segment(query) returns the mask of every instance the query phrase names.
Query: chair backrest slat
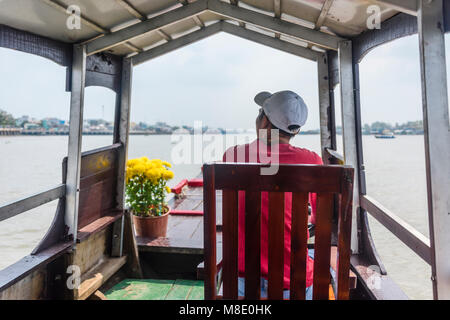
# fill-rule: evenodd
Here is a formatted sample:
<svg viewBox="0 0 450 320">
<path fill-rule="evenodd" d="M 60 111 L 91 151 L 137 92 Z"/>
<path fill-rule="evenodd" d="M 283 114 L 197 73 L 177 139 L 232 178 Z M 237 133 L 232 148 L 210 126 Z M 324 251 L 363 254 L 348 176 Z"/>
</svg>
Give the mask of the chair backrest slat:
<svg viewBox="0 0 450 320">
<path fill-rule="evenodd" d="M 314 268 L 313 291 L 313 296 L 314 300 L 328 300 L 329 296 L 330 272 L 331 239 L 332 223 L 333 193 L 319 193 L 317 196 L 317 207 L 315 232 L 314 255 Z"/>
<path fill-rule="evenodd" d="M 261 263 L 260 259 L 261 253 L 261 243 L 260 239 L 261 231 L 261 192 L 247 191 L 245 193 L 245 299 L 252 300 L 256 300 L 260 299 L 260 295 L 261 285 L 260 281 L 261 273 Z"/>
<path fill-rule="evenodd" d="M 350 268 L 351 244 L 352 211 L 353 197 L 352 189 L 348 183 L 353 181 L 353 176 L 344 175 L 343 180 L 343 188 L 340 200 L 338 224 L 338 240 L 337 269 L 337 300 L 345 300 L 349 299 L 349 278 L 348 276 Z"/>
<path fill-rule="evenodd" d="M 203 200 L 204 212 L 204 246 L 205 258 L 204 262 L 205 268 L 205 289 L 204 296 L 206 300 L 211 300 L 216 299 L 216 275 L 217 271 L 216 258 L 216 203 L 215 180 L 215 174 L 214 167 L 210 166 L 205 166 L 203 170 L 204 179 L 203 190 L 203 194 L 204 202 Z"/>
<path fill-rule="evenodd" d="M 284 233 L 285 223 L 284 219 L 285 209 L 285 194 L 281 192 L 269 192 L 268 223 L 268 247 L 268 298 L 279 300 L 283 299 L 284 269 Z"/>
<path fill-rule="evenodd" d="M 222 244 L 223 256 L 222 264 L 223 272 L 223 299 L 238 299 L 238 190 L 231 190 L 225 189 L 222 194 L 222 238 L 223 246 Z"/>
<path fill-rule="evenodd" d="M 338 197 L 338 241 L 336 295 L 337 299 L 349 299 L 350 248 L 354 169 L 347 166 L 325 166 L 280 164 L 278 172 L 271 176 L 261 174 L 262 164 L 216 163 L 203 165 L 204 183 L 204 226 L 205 272 L 205 299 L 217 299 L 216 290 L 216 190 L 222 190 L 222 201 L 223 299 L 238 299 L 238 279 L 241 262 L 245 263 L 245 299 L 261 299 L 261 233 L 267 231 L 268 251 L 268 299 L 283 299 L 284 272 L 286 225 L 285 208 L 287 193 L 292 193 L 291 223 L 290 286 L 290 299 L 305 299 L 307 277 L 308 231 L 308 208 L 309 194 L 315 193 L 317 197 L 314 251 L 313 299 L 329 299 L 331 278 L 330 272 L 331 238 L 333 227 L 334 198 Z M 261 230 L 262 220 L 262 192 L 268 193 L 267 230 Z M 239 260 L 239 250 L 242 246 L 245 250 L 244 261 Z M 240 216 L 238 208 L 245 208 L 245 216 Z M 238 196 L 240 191 L 245 191 L 245 197 Z M 244 230 L 239 229 L 240 224 L 245 224 Z"/>
<path fill-rule="evenodd" d="M 291 251 L 290 274 L 290 300 L 305 300 L 306 276 L 307 246 L 308 209 L 308 193 L 292 193 L 292 209 L 291 214 L 292 218 L 291 227 Z"/>
</svg>

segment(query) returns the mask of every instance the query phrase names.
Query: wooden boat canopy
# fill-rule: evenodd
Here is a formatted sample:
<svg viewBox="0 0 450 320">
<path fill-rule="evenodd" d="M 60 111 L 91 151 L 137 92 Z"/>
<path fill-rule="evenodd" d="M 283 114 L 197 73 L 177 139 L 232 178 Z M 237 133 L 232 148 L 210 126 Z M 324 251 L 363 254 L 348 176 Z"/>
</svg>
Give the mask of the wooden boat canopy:
<svg viewBox="0 0 450 320">
<path fill-rule="evenodd" d="M 367 30 L 366 20 L 368 1 L 351 1 L 347 0 L 321 1 L 295 0 L 275 1 L 271 0 L 259 1 L 252 0 L 236 1 L 205 0 L 187 1 L 170 0 L 148 1 L 124 0 L 93 1 L 20 0 L 1 1 L 0 20 L 3 24 L 65 43 L 88 43 L 88 54 L 106 50 L 116 55 L 125 56 L 138 53 L 178 38 L 221 20 L 236 24 L 253 31 L 278 37 L 286 41 L 305 46 L 311 42 L 319 47 L 337 49 L 339 38 L 348 38 L 356 36 Z M 418 7 L 403 1 L 403 5 L 395 5 L 396 1 L 370 1 L 380 6 L 382 22 L 402 11 L 415 14 Z M 71 30 L 65 27 L 68 16 L 76 5 L 80 9 L 82 28 Z M 279 19 L 283 23 L 273 23 L 272 29 L 264 23 L 272 17 Z M 288 29 L 293 30 L 292 26 L 299 26 L 294 35 Z"/>
<path fill-rule="evenodd" d="M 20 41 L 29 42 L 34 40 L 26 37 L 26 33 L 19 33 L 14 37 L 16 44 L 12 44 L 11 30 L 5 26 L 41 36 L 39 43 L 41 47 L 55 48 L 57 52 L 42 53 L 59 64 L 69 66 L 71 61 L 71 50 L 63 44 L 84 43 L 87 47 L 87 56 L 103 51 L 119 56 L 134 57 L 135 61 L 140 63 L 154 55 L 156 47 L 162 50 L 169 42 L 182 39 L 184 45 L 222 31 L 246 38 L 254 37 L 260 42 L 267 37 L 279 40 L 273 43 L 299 46 L 310 49 L 304 51 L 322 52 L 326 49 L 338 50 L 338 41 L 346 39 L 355 39 L 357 43 L 366 42 L 359 51 L 363 53 L 378 36 L 373 36 L 381 32 L 370 32 L 367 26 L 368 5 L 377 5 L 380 10 L 380 22 L 384 24 L 381 30 L 389 29 L 392 38 L 417 32 L 417 22 L 412 16 L 417 15 L 418 6 L 415 1 L 387 0 L 364 0 L 360 1 L 340 0 L 324 0 L 320 1 L 300 0 L 229 1 L 213 0 L 172 0 L 148 1 L 126 0 L 92 1 L 84 0 L 70 1 L 52 0 L 5 0 L 0 3 L 0 34 L 0 45 L 20 50 Z M 80 28 L 71 29 L 67 27 L 68 17 L 74 14 L 80 14 Z M 449 24 L 445 23 L 445 30 L 449 31 Z M 211 27 L 222 21 L 219 26 Z"/>
</svg>

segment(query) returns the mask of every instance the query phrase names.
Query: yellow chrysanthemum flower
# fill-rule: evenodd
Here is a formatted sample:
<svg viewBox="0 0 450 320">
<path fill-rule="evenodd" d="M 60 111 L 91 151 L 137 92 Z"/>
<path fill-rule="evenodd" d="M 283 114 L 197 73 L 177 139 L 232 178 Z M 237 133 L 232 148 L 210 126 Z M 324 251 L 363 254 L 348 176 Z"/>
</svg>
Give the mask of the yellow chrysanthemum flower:
<svg viewBox="0 0 450 320">
<path fill-rule="evenodd" d="M 163 164 L 162 160 L 158 159 L 152 159 L 151 162 L 158 167 L 162 167 L 162 162 Z"/>
<path fill-rule="evenodd" d="M 169 170 L 165 170 L 163 173 L 163 177 L 165 180 L 169 180 L 173 178 L 174 177 L 174 173 L 173 172 Z"/>
<path fill-rule="evenodd" d="M 171 189 L 166 185 L 166 181 L 174 177 L 174 173 L 168 169 L 172 166 L 169 162 L 156 159 L 149 160 L 146 156 L 128 160 L 126 166 L 126 176 L 125 176 L 127 187 L 126 191 L 127 199 L 127 204 L 135 214 L 143 216 L 153 215 L 157 216 L 163 214 L 162 209 L 157 209 L 163 206 L 154 205 L 156 200 L 165 206 L 165 192 L 170 193 Z M 146 186 L 143 188 L 138 186 Z"/>
<path fill-rule="evenodd" d="M 146 157 L 145 156 L 140 158 L 139 157 L 139 161 L 143 164 L 145 164 L 151 161 Z"/>
<path fill-rule="evenodd" d="M 137 164 L 139 161 L 138 159 L 131 159 L 127 161 L 127 167 L 131 167 L 130 168 Z"/>
<path fill-rule="evenodd" d="M 146 168 L 144 164 L 140 163 L 137 164 L 133 167 L 135 168 L 133 168 L 136 174 L 144 174 L 146 170 Z"/>
</svg>

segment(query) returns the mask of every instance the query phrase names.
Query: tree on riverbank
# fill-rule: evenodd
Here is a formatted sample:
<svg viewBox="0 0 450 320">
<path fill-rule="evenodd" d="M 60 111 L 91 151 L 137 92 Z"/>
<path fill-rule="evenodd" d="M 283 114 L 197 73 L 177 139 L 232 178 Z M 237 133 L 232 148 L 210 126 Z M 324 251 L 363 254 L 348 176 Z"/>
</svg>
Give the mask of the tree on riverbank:
<svg viewBox="0 0 450 320">
<path fill-rule="evenodd" d="M 15 120 L 13 116 L 5 111 L 0 109 L 0 125 L 5 126 L 15 125 Z"/>
<path fill-rule="evenodd" d="M 363 134 L 380 133 L 386 130 L 391 131 L 395 131 L 401 134 L 423 134 L 423 123 L 422 119 L 417 121 L 410 121 L 401 124 L 397 123 L 394 125 L 387 123 L 378 121 L 371 124 L 365 124 L 362 129 Z"/>
</svg>

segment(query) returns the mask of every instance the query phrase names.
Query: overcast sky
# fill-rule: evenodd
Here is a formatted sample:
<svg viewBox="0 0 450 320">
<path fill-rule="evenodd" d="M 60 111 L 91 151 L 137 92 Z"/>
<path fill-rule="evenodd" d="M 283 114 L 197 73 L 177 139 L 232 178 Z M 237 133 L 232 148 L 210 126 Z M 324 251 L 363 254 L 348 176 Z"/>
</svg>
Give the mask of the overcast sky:
<svg viewBox="0 0 450 320">
<path fill-rule="evenodd" d="M 131 121 L 153 123 L 160 120 L 172 125 L 193 125 L 194 121 L 201 120 L 206 125 L 225 128 L 253 128 L 258 108 L 253 101 L 254 95 L 261 91 L 293 90 L 303 97 L 309 108 L 309 117 L 305 129 L 319 128 L 318 97 L 316 66 L 313 62 L 226 34 L 222 33 L 148 62 L 134 69 Z M 398 40 L 375 49 L 366 56 L 360 66 L 361 80 L 362 123 L 371 123 L 375 121 L 402 122 L 422 119 L 418 40 L 416 35 Z M 16 116 L 29 115 L 37 118 L 50 117 L 68 119 L 70 95 L 65 92 L 65 69 L 44 58 L 0 48 L 0 107 Z M 104 115 L 107 120 L 113 120 L 114 94 L 110 89 L 91 87 L 86 90 L 84 118 L 100 118 Z M 447 56 L 450 56 L 450 45 L 447 45 Z"/>
</svg>

